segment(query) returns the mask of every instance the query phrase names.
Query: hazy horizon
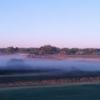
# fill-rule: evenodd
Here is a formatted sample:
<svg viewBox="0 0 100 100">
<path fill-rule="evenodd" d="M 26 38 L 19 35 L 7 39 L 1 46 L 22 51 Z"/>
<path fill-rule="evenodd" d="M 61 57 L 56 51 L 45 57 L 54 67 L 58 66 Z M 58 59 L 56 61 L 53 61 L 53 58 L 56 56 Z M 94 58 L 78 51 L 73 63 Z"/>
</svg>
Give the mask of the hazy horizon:
<svg viewBox="0 0 100 100">
<path fill-rule="evenodd" d="M 83 49 L 100 49 L 100 48 L 94 47 L 72 47 L 64 46 L 62 47 L 54 45 L 48 44 L 43 44 L 45 45 L 37 46 L 27 46 L 29 47 L 25 46 L 17 46 L 11 45 L 3 47 L 0 47 L 0 49 L 15 48 L 40 48 L 46 46 L 50 46 L 62 49 L 65 48 L 74 49 L 72 48 Z"/>
<path fill-rule="evenodd" d="M 0 48 L 4 47 L 8 47 L 12 46 L 17 47 L 38 47 L 49 44 L 55 46 L 62 48 L 64 47 L 73 48 L 100 48 L 100 27 L 99 29 L 100 23 L 100 12 L 99 14 L 100 8 L 100 0 L 0 0 Z"/>
</svg>

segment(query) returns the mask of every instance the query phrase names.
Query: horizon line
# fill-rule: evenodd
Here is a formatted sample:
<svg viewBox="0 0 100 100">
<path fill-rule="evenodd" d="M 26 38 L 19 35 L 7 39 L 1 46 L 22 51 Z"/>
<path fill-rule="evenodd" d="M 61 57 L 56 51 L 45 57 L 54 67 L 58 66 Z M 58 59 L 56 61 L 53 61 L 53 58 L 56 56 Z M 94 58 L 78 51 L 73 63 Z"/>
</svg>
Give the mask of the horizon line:
<svg viewBox="0 0 100 100">
<path fill-rule="evenodd" d="M 35 46 L 27 46 L 29 47 L 25 46 L 15 46 L 13 45 L 9 46 L 11 45 L 4 47 L 0 47 L 0 49 L 3 48 L 7 48 L 11 47 L 16 48 L 40 48 L 46 46 L 50 46 L 59 48 L 63 49 L 61 48 L 66 48 L 73 49 L 71 48 L 84 49 L 100 49 L 100 47 L 69 47 L 65 46 L 67 47 L 64 46 L 62 47 L 49 44 L 45 44 L 47 45 Z"/>
</svg>

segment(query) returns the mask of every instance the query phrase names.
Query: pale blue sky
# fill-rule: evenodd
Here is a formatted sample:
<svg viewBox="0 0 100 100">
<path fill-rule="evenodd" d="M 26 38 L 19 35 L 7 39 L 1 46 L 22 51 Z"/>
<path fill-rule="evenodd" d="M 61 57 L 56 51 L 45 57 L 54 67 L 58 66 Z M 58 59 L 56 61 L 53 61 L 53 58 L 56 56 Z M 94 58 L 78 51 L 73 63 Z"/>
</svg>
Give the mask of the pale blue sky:
<svg viewBox="0 0 100 100">
<path fill-rule="evenodd" d="M 85 48 L 93 47 L 100 48 L 100 0 L 0 0 L 0 47 L 12 46 L 25 47 L 40 47 L 38 46 L 49 44 L 60 47 L 74 47 Z"/>
</svg>

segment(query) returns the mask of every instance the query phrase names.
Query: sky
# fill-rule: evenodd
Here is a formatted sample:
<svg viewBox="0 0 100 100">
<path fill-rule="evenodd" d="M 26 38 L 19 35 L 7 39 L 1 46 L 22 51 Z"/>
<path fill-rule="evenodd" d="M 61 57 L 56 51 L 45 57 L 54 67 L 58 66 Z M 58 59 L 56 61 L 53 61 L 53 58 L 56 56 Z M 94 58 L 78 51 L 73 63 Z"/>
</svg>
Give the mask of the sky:
<svg viewBox="0 0 100 100">
<path fill-rule="evenodd" d="M 7 47 L 11 46 L 18 47 L 39 47 L 44 45 L 48 45 L 48 44 L 60 47 L 79 48 L 100 48 L 100 0 L 0 0 L 0 47 Z"/>
</svg>

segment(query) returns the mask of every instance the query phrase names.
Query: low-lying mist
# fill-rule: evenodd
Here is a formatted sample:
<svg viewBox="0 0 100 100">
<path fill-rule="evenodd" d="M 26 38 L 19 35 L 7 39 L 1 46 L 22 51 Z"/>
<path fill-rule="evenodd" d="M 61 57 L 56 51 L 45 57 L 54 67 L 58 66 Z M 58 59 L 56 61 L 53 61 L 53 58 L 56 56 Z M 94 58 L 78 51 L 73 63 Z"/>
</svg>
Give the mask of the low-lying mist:
<svg viewBox="0 0 100 100">
<path fill-rule="evenodd" d="M 79 70 L 84 71 L 100 71 L 100 61 L 98 60 L 99 61 L 93 60 L 77 59 L 66 59 L 62 60 L 52 59 L 34 58 L 29 58 L 25 56 L 18 54 L 14 55 L 6 55 L 0 56 L 0 70 L 57 70 L 65 72 L 70 71 L 81 71 Z"/>
</svg>

